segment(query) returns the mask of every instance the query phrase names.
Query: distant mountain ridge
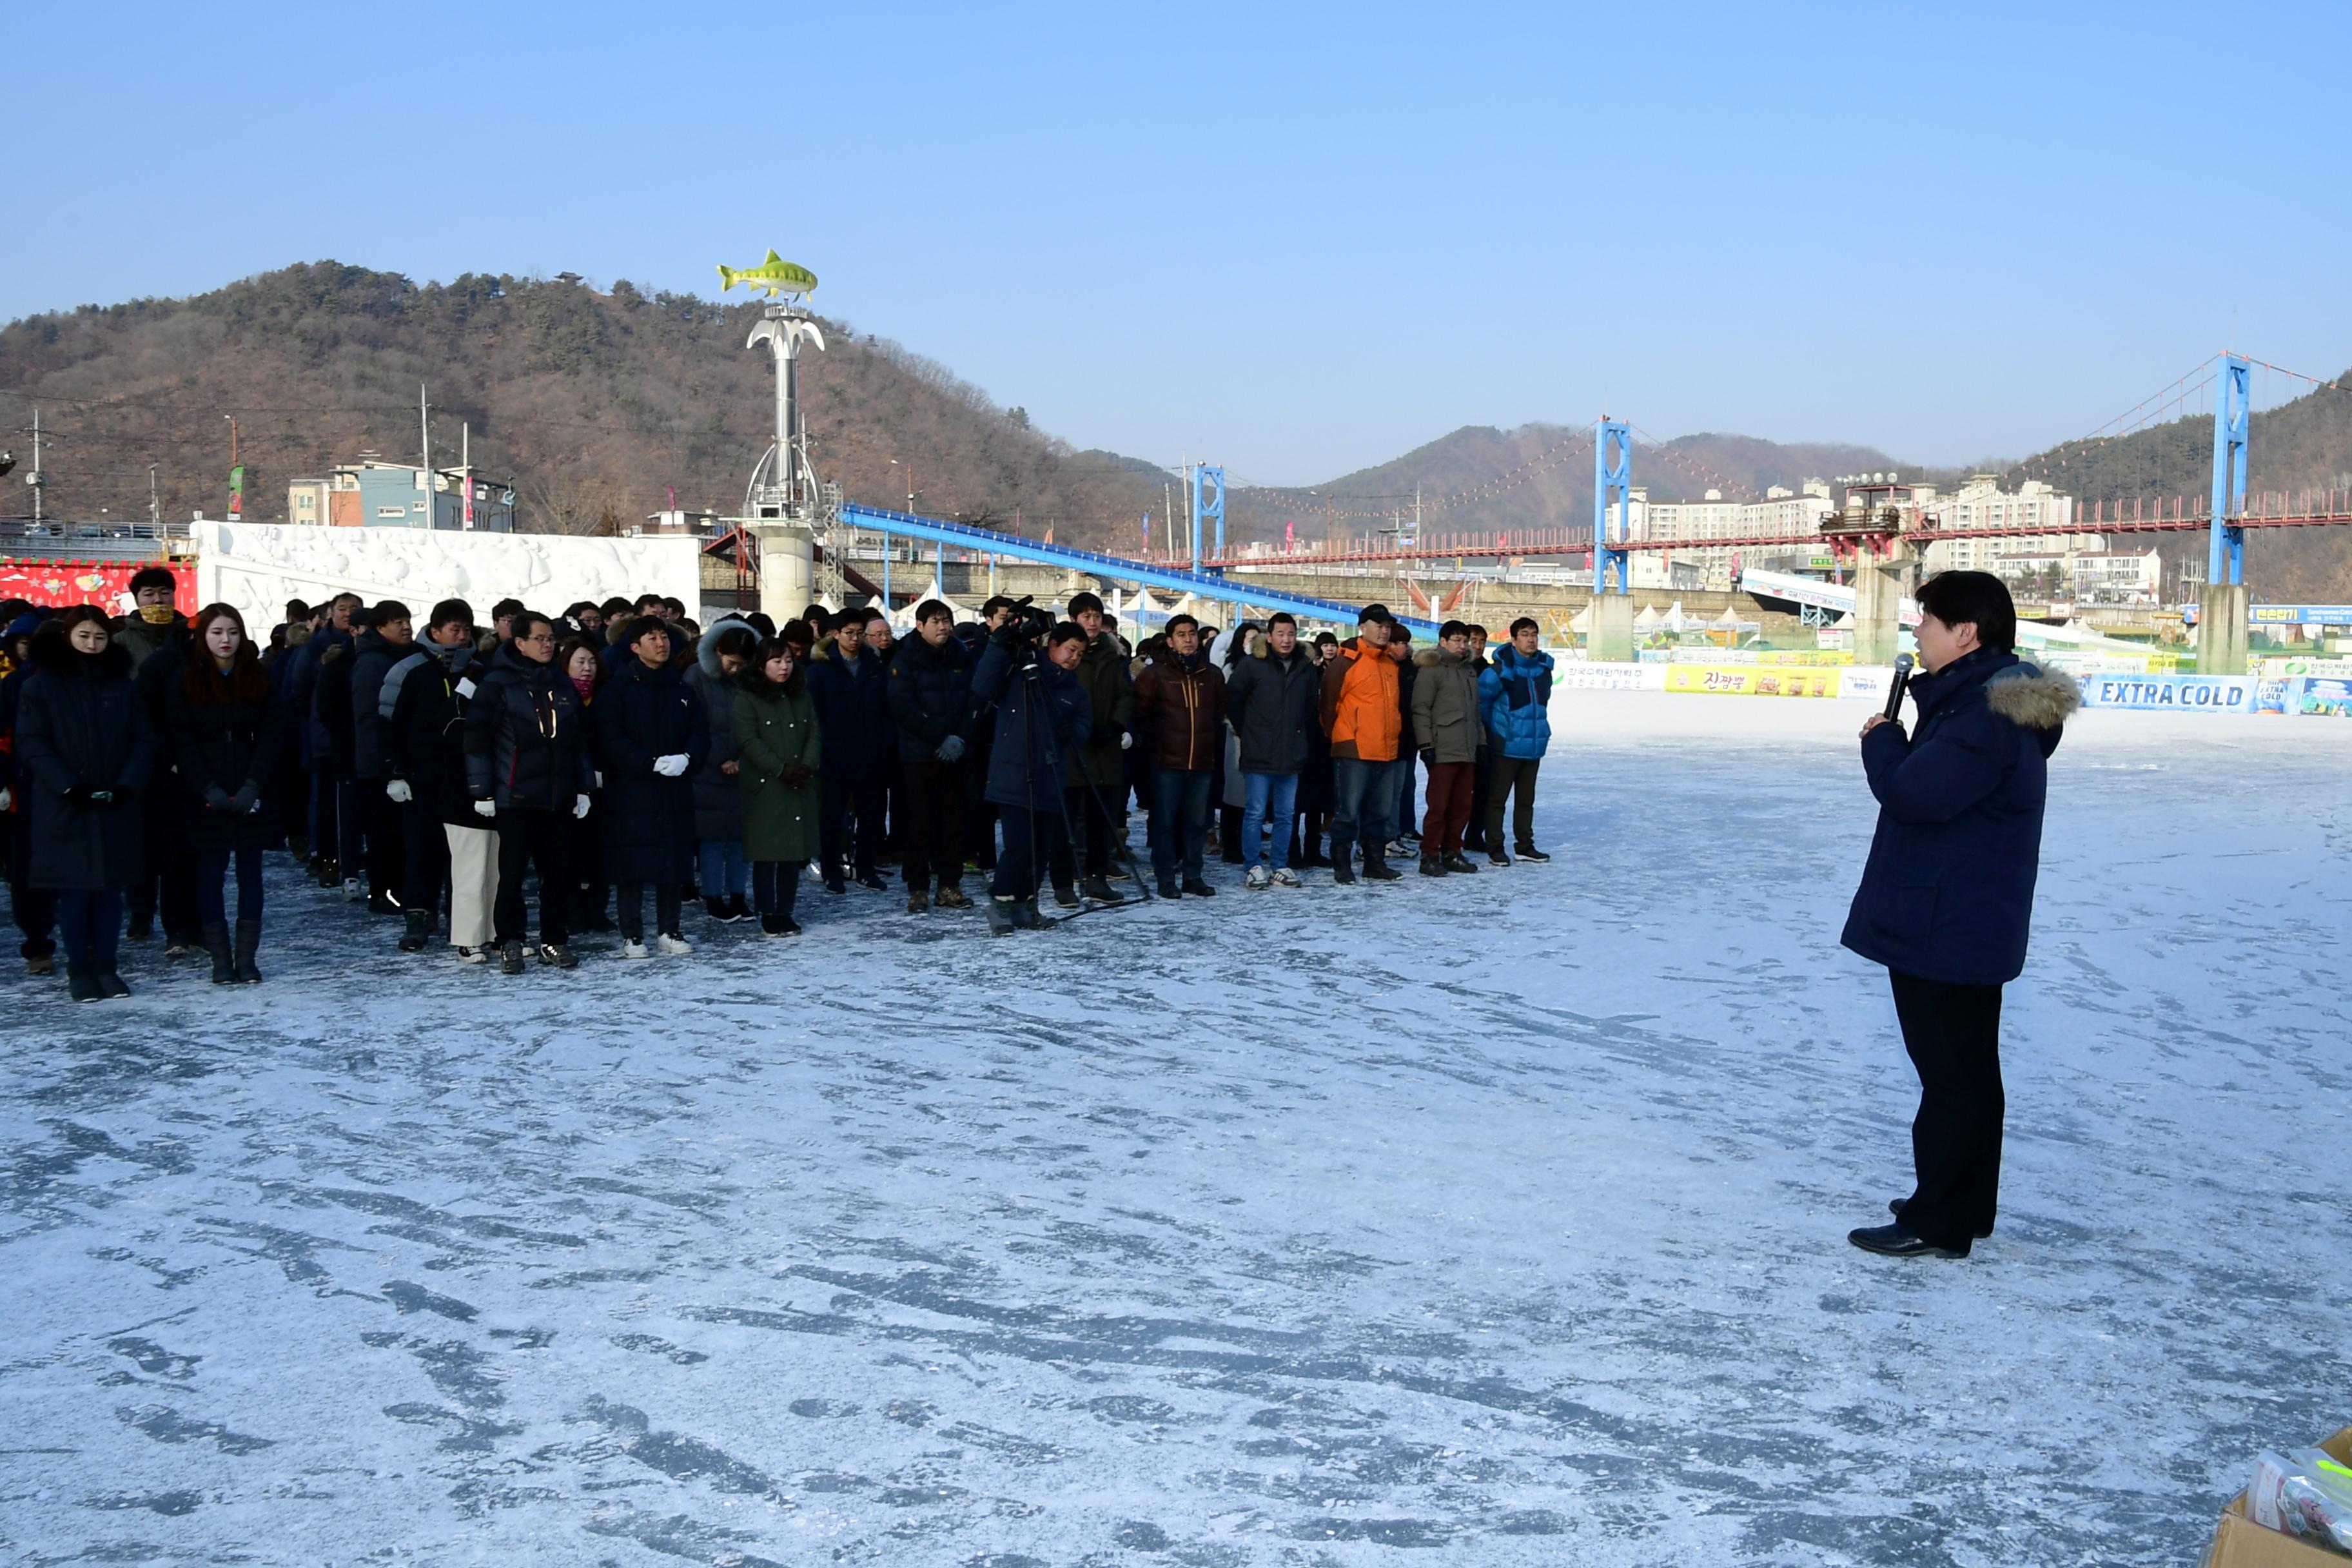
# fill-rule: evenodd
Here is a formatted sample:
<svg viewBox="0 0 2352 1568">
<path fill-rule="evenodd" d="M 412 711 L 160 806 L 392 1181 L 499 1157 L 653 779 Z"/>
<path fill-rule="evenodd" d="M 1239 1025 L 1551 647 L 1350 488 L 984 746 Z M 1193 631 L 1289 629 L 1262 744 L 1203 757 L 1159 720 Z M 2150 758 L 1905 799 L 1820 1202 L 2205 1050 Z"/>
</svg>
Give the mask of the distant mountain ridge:
<svg viewBox="0 0 2352 1568">
<path fill-rule="evenodd" d="M 14 431 L 41 405 L 49 512 L 80 518 L 144 518 L 152 468 L 164 517 L 226 512 L 229 414 L 236 414 L 250 518 L 283 518 L 287 485 L 370 451 L 413 462 L 420 448 L 418 387 L 428 389 L 436 462 L 453 463 L 468 429 L 476 470 L 518 481 L 523 526 L 569 532 L 614 531 L 668 504 L 732 513 L 770 432 L 773 380 L 767 357 L 743 346 L 761 308 L 638 289 L 624 279 L 600 294 L 570 276 L 551 279 L 472 274 L 422 287 L 401 276 L 326 260 L 280 268 L 184 300 L 144 300 L 28 317 L 0 328 L 0 425 Z M 919 511 L 1106 549 L 1132 550 L 1142 514 L 1183 493 L 1177 476 L 1146 460 L 1060 442 L 935 361 L 827 318 L 828 351 L 803 357 L 802 380 L 814 460 L 856 499 Z M 1228 500 L 1228 539 L 1362 535 L 1411 512 L 1418 486 L 1425 531 L 1488 532 L 1590 526 L 1593 469 L 1590 429 L 1533 422 L 1511 429 L 1467 426 L 1387 461 L 1315 486 L 1235 489 Z M 1658 500 L 1694 499 L 1714 487 L 1733 499 L 1864 469 L 1948 484 L 1958 473 L 1907 464 L 1871 447 L 1704 433 L 1634 447 L 1633 479 Z M 2190 419 L 2103 442 L 2067 444 L 2012 468 L 2083 498 L 2205 491 L 2210 423 Z M 2352 395 L 2327 390 L 2257 416 L 2251 470 L 2253 489 L 2352 489 Z M 2352 600 L 2352 530 L 2264 531 L 2249 550 L 2262 595 Z M 2202 549 L 2195 538 L 2167 536 L 2169 556 Z M 5 510 L 22 510 L 26 491 L 12 482 Z M 5 437 L 29 468 L 28 442 Z"/>
</svg>

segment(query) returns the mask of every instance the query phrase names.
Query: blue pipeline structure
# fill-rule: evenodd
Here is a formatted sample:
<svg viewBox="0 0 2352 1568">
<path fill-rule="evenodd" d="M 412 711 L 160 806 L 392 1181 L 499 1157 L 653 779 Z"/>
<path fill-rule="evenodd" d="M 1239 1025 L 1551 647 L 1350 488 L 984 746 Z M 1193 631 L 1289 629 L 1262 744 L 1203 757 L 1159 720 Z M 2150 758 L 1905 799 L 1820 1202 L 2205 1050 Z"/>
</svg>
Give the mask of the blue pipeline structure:
<svg viewBox="0 0 2352 1568">
<path fill-rule="evenodd" d="M 2242 517 L 2244 510 L 2247 445 L 2250 421 L 2249 362 L 2241 356 L 2227 354 L 2218 376 L 2214 406 L 2214 446 L 2210 512 L 2208 582 L 2218 585 L 2243 583 L 2243 527 L 2230 520 Z"/>
<path fill-rule="evenodd" d="M 1190 572 L 1066 546 L 1045 543 L 977 527 L 859 505 L 845 505 L 839 511 L 842 523 L 860 530 L 1040 563 L 1161 590 L 1275 611 L 1345 626 L 1353 625 L 1360 606 L 1238 583 L 1219 574 Z M 1399 615 L 1396 618 L 1421 635 L 1435 636 L 1435 622 Z"/>
<path fill-rule="evenodd" d="M 1203 524 L 1214 521 L 1214 553 L 1221 558 L 1224 552 L 1225 491 L 1225 474 L 1221 467 L 1199 466 L 1194 468 L 1193 483 L 1192 559 L 1197 563 L 1202 558 Z"/>
</svg>

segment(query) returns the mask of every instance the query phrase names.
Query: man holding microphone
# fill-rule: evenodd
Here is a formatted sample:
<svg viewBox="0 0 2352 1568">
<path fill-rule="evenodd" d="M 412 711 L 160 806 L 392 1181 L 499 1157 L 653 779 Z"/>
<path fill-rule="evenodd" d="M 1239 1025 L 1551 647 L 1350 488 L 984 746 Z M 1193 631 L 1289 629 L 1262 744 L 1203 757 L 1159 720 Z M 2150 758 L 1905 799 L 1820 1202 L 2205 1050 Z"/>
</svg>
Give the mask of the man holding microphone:
<svg viewBox="0 0 2352 1568">
<path fill-rule="evenodd" d="M 1987 573 L 1944 572 L 1919 588 L 1918 656 L 1927 673 L 1910 686 L 1917 723 L 1910 736 L 1891 715 L 1873 715 L 1861 731 L 1862 762 L 1881 809 L 1869 858 L 1841 940 L 1846 947 L 1888 969 L 1898 1020 L 1922 1089 L 1912 1133 L 1916 1182 L 1911 1196 L 1893 1203 L 1895 1223 L 1851 1231 L 1853 1246 L 1891 1257 L 1962 1257 L 1994 1227 L 2005 1107 L 1998 1056 L 2001 986 L 2021 973 L 2026 951 L 2045 798 L 2046 763 L 2081 696 L 2074 680 L 2022 662 L 2014 655 L 2016 612 L 2005 584 Z"/>
</svg>

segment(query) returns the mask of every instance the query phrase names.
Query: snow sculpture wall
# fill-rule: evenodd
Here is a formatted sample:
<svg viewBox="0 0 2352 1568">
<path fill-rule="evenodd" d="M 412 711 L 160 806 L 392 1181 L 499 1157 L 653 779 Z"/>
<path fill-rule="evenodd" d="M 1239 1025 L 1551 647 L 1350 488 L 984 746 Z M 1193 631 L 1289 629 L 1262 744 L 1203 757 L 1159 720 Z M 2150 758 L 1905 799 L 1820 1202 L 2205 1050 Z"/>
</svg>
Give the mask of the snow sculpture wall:
<svg viewBox="0 0 2352 1568">
<path fill-rule="evenodd" d="M 299 597 L 315 603 L 347 589 L 373 603 L 389 597 L 406 603 L 421 626 L 433 603 L 450 596 L 466 599 L 485 626 L 492 605 L 510 595 L 551 616 L 573 602 L 653 593 L 677 597 L 697 615 L 700 592 L 698 541 L 688 537 L 586 538 L 552 535 L 332 527 L 207 521 L 193 525 L 197 552 L 197 596 L 202 603 L 224 601 L 236 606 L 257 632 L 279 621 L 286 599 Z"/>
</svg>

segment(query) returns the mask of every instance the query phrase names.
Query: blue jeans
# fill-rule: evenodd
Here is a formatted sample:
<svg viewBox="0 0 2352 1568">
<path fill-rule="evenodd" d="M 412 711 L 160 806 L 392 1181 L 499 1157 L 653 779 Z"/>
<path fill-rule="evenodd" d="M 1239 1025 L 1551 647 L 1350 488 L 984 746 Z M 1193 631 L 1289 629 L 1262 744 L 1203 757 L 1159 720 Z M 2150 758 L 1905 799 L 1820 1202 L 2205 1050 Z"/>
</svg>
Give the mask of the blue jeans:
<svg viewBox="0 0 2352 1568">
<path fill-rule="evenodd" d="M 1334 793 L 1330 858 L 1335 864 L 1343 863 L 1348 847 L 1360 840 L 1374 858 L 1382 854 L 1389 837 L 1396 797 L 1395 763 L 1334 757 L 1332 765 Z"/>
<path fill-rule="evenodd" d="M 1241 847 L 1244 860 L 1253 864 L 1260 862 L 1260 830 L 1270 816 L 1273 832 L 1269 854 L 1272 868 L 1280 869 L 1287 867 L 1298 777 L 1296 773 L 1244 773 L 1245 794 Z"/>
<path fill-rule="evenodd" d="M 222 849 L 197 853 L 195 898 L 200 922 L 227 925 L 224 886 L 233 851 Z M 235 848 L 234 857 L 237 895 L 236 921 L 240 922 L 259 922 L 263 907 L 262 853 L 258 847 L 247 845 Z"/>
<path fill-rule="evenodd" d="M 1177 875 L 1180 842 L 1182 875 L 1196 879 L 1202 879 L 1208 800 L 1213 771 L 1159 768 L 1153 773 L 1153 806 L 1150 826 L 1150 838 L 1154 872 L 1162 880 Z"/>
<path fill-rule="evenodd" d="M 707 840 L 698 842 L 698 887 L 705 900 L 732 895 L 748 899 L 752 892 L 751 866 L 745 858 L 740 842 Z"/>
<path fill-rule="evenodd" d="M 124 906 L 123 894 L 118 889 L 100 891 L 67 890 L 58 892 L 58 923 L 69 966 L 90 968 L 102 974 L 116 971 Z"/>
</svg>

